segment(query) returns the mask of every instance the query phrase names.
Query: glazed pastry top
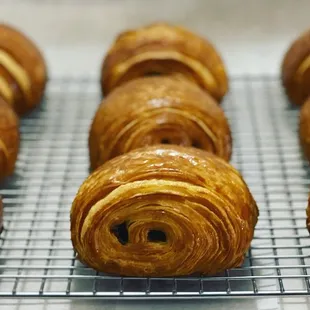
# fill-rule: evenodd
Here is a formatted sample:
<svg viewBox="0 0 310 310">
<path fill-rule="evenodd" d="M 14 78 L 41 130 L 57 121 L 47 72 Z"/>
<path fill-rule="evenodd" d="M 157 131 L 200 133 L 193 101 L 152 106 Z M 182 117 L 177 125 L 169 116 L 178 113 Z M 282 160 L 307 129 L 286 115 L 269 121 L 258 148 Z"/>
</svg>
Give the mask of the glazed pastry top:
<svg viewBox="0 0 310 310">
<path fill-rule="evenodd" d="M 213 98 L 194 84 L 189 82 L 181 77 L 154 77 L 142 78 L 131 81 L 117 88 L 102 102 L 97 111 L 91 127 L 89 139 L 90 154 L 92 169 L 111 158 L 142 146 L 158 144 L 174 144 L 186 146 L 192 146 L 210 151 L 227 160 L 231 157 L 232 142 L 229 125 L 223 111 Z"/>
<path fill-rule="evenodd" d="M 71 226 L 72 240 L 81 260 L 97 270 L 128 275 L 151 275 L 158 276 L 190 274 L 194 272 L 212 274 L 241 264 L 252 239 L 255 225 L 257 221 L 258 211 L 256 204 L 246 185 L 237 171 L 222 159 L 209 153 L 197 149 L 171 146 L 156 146 L 139 149 L 115 158 L 100 167 L 88 177 L 79 190 L 71 208 Z M 125 230 L 125 235 L 121 232 Z"/>
<path fill-rule="evenodd" d="M 137 29 L 124 32 L 118 36 L 114 44 L 109 51 L 104 61 L 102 69 L 102 82 L 103 90 L 106 95 L 109 92 L 115 87 L 131 79 L 151 74 L 167 74 L 182 73 L 191 80 L 195 82 L 210 93 L 216 100 L 220 101 L 227 91 L 228 87 L 228 82 L 223 62 L 215 48 L 210 42 L 184 28 L 179 26 L 175 26 L 165 23 L 156 23 Z"/>
<path fill-rule="evenodd" d="M 294 103 L 299 105 L 303 104 L 310 94 L 310 30 L 303 32 L 295 41 L 294 40 L 288 49 L 283 59 L 282 64 L 281 71 L 282 81 L 285 88 L 288 96 L 290 100 Z"/>
<path fill-rule="evenodd" d="M 0 96 L 6 101 L 12 105 L 18 114 L 24 114 L 30 110 L 40 101 L 45 85 L 47 77 L 47 74 L 45 62 L 41 53 L 33 42 L 23 34 L 17 30 L 7 25 L 0 24 Z"/>
</svg>

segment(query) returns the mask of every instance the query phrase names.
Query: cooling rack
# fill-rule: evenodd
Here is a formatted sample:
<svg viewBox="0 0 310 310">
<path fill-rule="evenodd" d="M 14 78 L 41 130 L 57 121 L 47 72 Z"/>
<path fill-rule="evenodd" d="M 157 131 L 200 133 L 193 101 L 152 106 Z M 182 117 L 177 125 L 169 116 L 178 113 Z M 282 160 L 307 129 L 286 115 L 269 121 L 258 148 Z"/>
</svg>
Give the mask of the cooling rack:
<svg viewBox="0 0 310 310">
<path fill-rule="evenodd" d="M 307 165 L 300 152 L 297 134 L 298 110 L 291 107 L 285 100 L 278 79 L 263 77 L 257 78 L 239 77 L 231 79 L 231 90 L 223 105 L 230 122 L 234 138 L 234 152 L 232 162 L 243 174 L 251 189 L 260 208 L 260 216 L 253 242 L 243 267 L 230 270 L 214 277 L 152 278 L 139 278 L 113 277 L 99 273 L 79 263 L 71 246 L 69 228 L 69 212 L 71 203 L 78 188 L 88 173 L 88 156 L 87 147 L 88 129 L 93 115 L 100 100 L 99 86 L 97 81 L 85 79 L 57 79 L 49 81 L 46 97 L 40 108 L 21 122 L 22 143 L 15 175 L 1 186 L 0 194 L 4 197 L 4 222 L 5 228 L 0 237 L 0 297 L 137 298 L 195 298 L 246 296 L 310 295 L 309 275 L 310 265 L 310 238 L 305 227 L 305 210 L 310 180 Z"/>
</svg>

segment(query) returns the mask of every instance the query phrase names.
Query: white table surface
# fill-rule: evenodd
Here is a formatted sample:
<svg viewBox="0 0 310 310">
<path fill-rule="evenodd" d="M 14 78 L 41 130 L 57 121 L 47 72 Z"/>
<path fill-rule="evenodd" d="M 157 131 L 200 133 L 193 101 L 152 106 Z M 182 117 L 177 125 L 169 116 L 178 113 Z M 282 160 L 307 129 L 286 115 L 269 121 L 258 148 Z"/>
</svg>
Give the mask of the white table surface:
<svg viewBox="0 0 310 310">
<path fill-rule="evenodd" d="M 17 26 L 33 38 L 43 50 L 47 59 L 50 77 L 73 76 L 80 76 L 97 78 L 102 58 L 108 46 L 119 31 L 159 20 L 182 24 L 212 40 L 221 53 L 230 75 L 249 74 L 253 75 L 268 74 L 278 74 L 282 56 L 289 43 L 296 35 L 310 26 L 310 0 L 166 0 L 70 0 L 0 0 L 0 21 Z M 310 299 L 303 297 L 298 298 L 275 298 L 186 301 L 173 302 L 157 301 L 122 301 L 116 302 L 81 300 L 16 300 L 4 299 L 0 300 L 0 310 L 19 310 L 34 309 L 38 310 L 121 309 L 221 309 L 298 310 L 310 310 Z"/>
<path fill-rule="evenodd" d="M 67 0 L 1 0 L 0 21 L 7 22 L 19 27 L 34 39 L 44 51 L 48 61 L 51 76 L 74 75 L 88 75 L 97 76 L 102 59 L 107 47 L 112 41 L 117 33 L 126 29 L 161 20 L 181 24 L 209 38 L 218 48 L 224 59 L 230 74 L 261 74 L 265 73 L 274 74 L 278 73 L 282 56 L 290 41 L 302 31 L 310 27 L 309 16 L 310 0 L 196 0 Z"/>
</svg>

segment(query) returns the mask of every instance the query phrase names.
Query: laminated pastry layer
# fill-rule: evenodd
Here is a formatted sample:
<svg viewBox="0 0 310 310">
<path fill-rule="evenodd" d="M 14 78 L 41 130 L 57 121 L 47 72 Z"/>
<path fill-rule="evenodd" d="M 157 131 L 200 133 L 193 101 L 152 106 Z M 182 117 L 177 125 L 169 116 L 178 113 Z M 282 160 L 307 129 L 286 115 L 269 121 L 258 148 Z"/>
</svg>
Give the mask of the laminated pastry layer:
<svg viewBox="0 0 310 310">
<path fill-rule="evenodd" d="M 111 90 L 127 81 L 143 76 L 162 75 L 171 75 L 180 74 L 198 85 L 212 96 L 219 102 L 227 92 L 228 86 L 228 81 L 223 62 L 219 54 L 215 48 L 210 42 L 203 38 L 182 27 L 164 23 L 156 23 L 132 30 L 126 31 L 120 34 L 113 44 L 105 58 L 103 63 L 101 81 L 103 93 L 107 95 Z"/>
<path fill-rule="evenodd" d="M 93 120 L 89 135 L 89 148 L 91 163 L 93 169 L 109 159 L 139 147 L 157 144 L 173 144 L 187 146 L 192 146 L 212 152 L 226 160 L 230 159 L 232 148 L 232 139 L 229 125 L 223 111 L 213 98 L 195 85 L 180 77 L 169 77 L 158 77 L 140 78 L 129 82 L 115 89 L 100 105 Z"/>
<path fill-rule="evenodd" d="M 156 146 L 139 149 L 117 157 L 105 163 L 89 176 L 79 189 L 71 209 L 71 236 L 74 247 L 81 261 L 99 271 L 131 276 L 170 276 L 187 275 L 195 273 L 214 274 L 241 264 L 252 239 L 258 215 L 257 206 L 247 186 L 238 172 L 225 161 L 210 153 L 192 148 L 191 147 L 169 146 Z"/>
<path fill-rule="evenodd" d="M 47 77 L 47 71 L 45 62 L 41 53 L 35 44 L 27 37 L 22 33 L 15 29 L 5 24 L 0 24 L 0 95 L 6 102 L 10 103 L 16 112 L 21 115 L 30 111 L 38 105 L 43 95 Z"/>
</svg>

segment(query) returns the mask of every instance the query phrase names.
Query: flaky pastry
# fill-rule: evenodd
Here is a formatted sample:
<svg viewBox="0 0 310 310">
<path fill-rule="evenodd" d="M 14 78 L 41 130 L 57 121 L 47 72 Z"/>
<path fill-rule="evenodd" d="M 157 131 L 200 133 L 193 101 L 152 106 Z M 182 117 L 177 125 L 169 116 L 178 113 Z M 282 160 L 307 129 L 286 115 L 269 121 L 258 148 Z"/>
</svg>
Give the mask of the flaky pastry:
<svg viewBox="0 0 310 310">
<path fill-rule="evenodd" d="M 107 95 L 111 90 L 127 81 L 143 76 L 180 74 L 192 81 L 208 92 L 219 102 L 227 92 L 228 88 L 228 81 L 223 62 L 220 56 L 213 45 L 205 39 L 180 26 L 176 26 L 166 23 L 157 23 L 136 29 L 123 32 L 117 38 L 108 52 L 104 60 L 102 68 L 101 81 L 103 93 Z"/>
<path fill-rule="evenodd" d="M 97 111 L 90 129 L 89 140 L 89 146 L 91 165 L 93 169 L 97 167 L 107 160 L 136 148 L 157 144 L 174 144 L 186 146 L 192 146 L 212 152 L 226 160 L 230 159 L 232 147 L 232 140 L 229 125 L 222 109 L 211 96 L 202 90 L 196 85 L 183 79 L 168 76 L 158 77 L 140 78 L 129 82 L 116 89 L 104 99 Z"/>
<path fill-rule="evenodd" d="M 0 24 L 0 97 L 10 104 L 19 115 L 22 115 L 34 109 L 39 103 L 42 97 L 46 83 L 47 75 L 45 62 L 41 53 L 32 41 L 22 33 L 8 25 Z"/>
<path fill-rule="evenodd" d="M 295 104 L 299 105 L 303 104 L 310 94 L 310 29 L 302 34 L 296 39 L 292 42 L 285 55 L 282 64 L 281 72 L 282 80 L 284 86 L 287 94 L 291 102 Z"/>
<path fill-rule="evenodd" d="M 258 216 L 257 206 L 247 186 L 238 172 L 224 160 L 210 153 L 193 148 L 169 145 L 148 147 L 135 150 L 106 162 L 88 177 L 79 189 L 71 208 L 71 236 L 74 247 L 81 261 L 99 271 L 130 276 L 174 276 L 198 273 L 210 275 L 242 264 L 246 252 L 250 246 Z"/>
</svg>

